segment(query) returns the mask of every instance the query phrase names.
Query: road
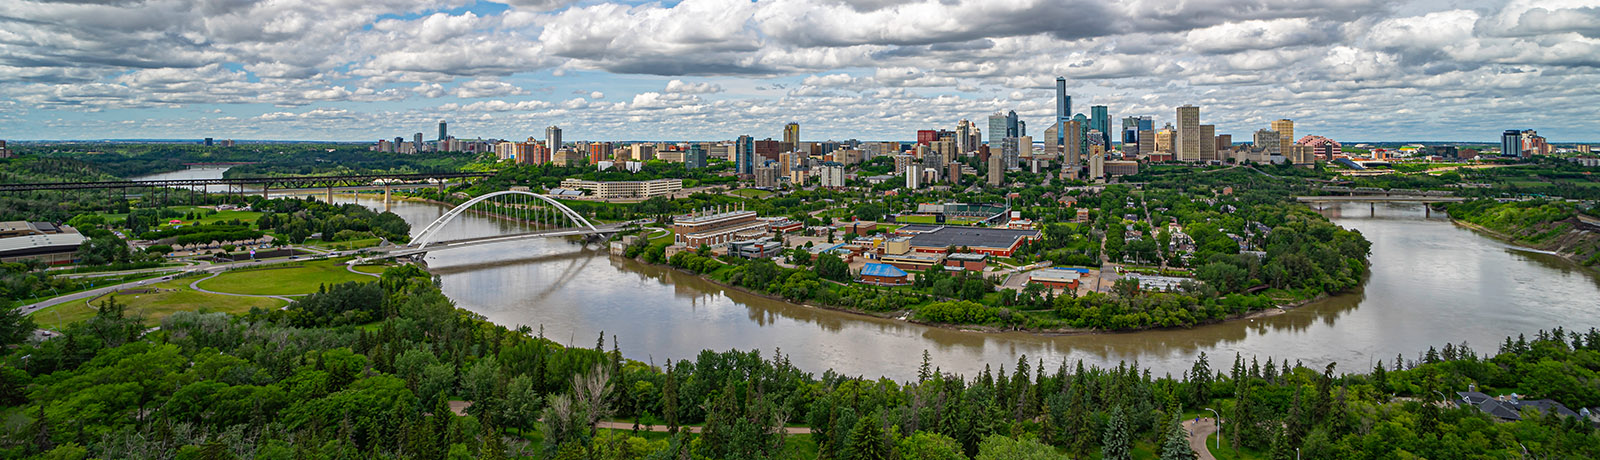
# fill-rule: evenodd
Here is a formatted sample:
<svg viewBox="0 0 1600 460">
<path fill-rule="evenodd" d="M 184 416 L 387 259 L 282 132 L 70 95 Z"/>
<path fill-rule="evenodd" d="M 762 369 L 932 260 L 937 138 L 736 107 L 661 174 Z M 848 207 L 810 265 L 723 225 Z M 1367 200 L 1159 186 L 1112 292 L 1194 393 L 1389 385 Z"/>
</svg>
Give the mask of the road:
<svg viewBox="0 0 1600 460">
<path fill-rule="evenodd" d="M 18 307 L 17 309 L 26 315 L 34 313 L 47 307 L 64 303 L 81 300 L 91 299 L 98 296 L 125 289 L 138 287 L 165 281 L 163 277 L 129 282 L 65 295 Z M 204 272 L 217 274 L 228 269 L 233 268 L 267 265 L 302 261 L 306 259 L 282 259 L 254 260 L 184 267 L 174 273 Z"/>
<path fill-rule="evenodd" d="M 1207 444 L 1207 438 L 1216 432 L 1217 427 L 1212 418 L 1208 417 L 1200 417 L 1202 418 L 1185 420 L 1181 423 L 1183 428 L 1189 434 L 1190 446 L 1195 452 L 1199 460 L 1215 460 L 1215 458 L 1209 451 Z"/>
</svg>

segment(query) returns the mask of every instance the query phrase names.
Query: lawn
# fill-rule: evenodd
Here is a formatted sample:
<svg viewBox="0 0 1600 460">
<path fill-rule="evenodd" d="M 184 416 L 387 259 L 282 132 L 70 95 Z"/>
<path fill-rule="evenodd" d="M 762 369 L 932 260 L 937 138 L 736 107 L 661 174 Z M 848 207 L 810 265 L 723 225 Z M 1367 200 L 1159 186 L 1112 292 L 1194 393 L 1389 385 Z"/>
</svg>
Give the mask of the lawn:
<svg viewBox="0 0 1600 460">
<path fill-rule="evenodd" d="M 343 263 L 345 259 L 327 259 L 306 262 L 282 268 L 270 268 L 228 271 L 214 278 L 201 282 L 198 287 L 213 291 L 254 295 L 294 295 L 314 293 L 324 284 L 338 284 L 351 281 L 362 282 L 373 281 L 377 278 L 347 271 Z"/>
<path fill-rule="evenodd" d="M 378 275 L 380 275 L 391 266 L 385 265 L 357 265 L 354 270 L 364 273 L 368 273 Z"/>
<path fill-rule="evenodd" d="M 141 314 L 145 316 L 145 324 L 149 326 L 159 325 L 161 320 L 175 312 L 204 310 L 208 312 L 244 313 L 255 307 L 266 309 L 280 308 L 286 305 L 283 301 L 271 298 L 230 296 L 204 293 L 192 290 L 187 286 L 196 278 L 181 278 L 138 288 L 133 288 L 115 296 L 117 301 L 127 306 L 128 315 Z M 95 310 L 81 301 L 73 301 L 44 309 L 31 315 L 41 327 L 59 330 L 69 324 L 91 318 L 95 315 Z M 95 301 L 95 305 L 101 305 L 112 296 L 103 296 Z M 129 291 L 148 289 L 155 292 L 129 293 Z"/>
<path fill-rule="evenodd" d="M 730 194 L 748 198 L 755 198 L 760 199 L 765 198 L 773 194 L 773 192 L 764 190 L 752 189 L 740 189 L 727 192 Z"/>
<path fill-rule="evenodd" d="M 931 224 L 935 223 L 935 217 L 931 216 L 910 215 L 896 216 L 896 222 L 902 224 Z"/>
</svg>

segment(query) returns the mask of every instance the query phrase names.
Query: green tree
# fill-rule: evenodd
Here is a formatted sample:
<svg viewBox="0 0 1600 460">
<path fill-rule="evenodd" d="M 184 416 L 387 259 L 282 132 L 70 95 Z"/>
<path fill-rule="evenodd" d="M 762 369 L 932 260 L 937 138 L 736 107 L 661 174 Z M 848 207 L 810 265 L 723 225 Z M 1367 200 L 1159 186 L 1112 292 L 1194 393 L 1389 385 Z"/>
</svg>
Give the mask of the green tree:
<svg viewBox="0 0 1600 460">
<path fill-rule="evenodd" d="M 1121 406 L 1115 406 L 1111 413 L 1102 438 L 1101 458 L 1107 460 L 1131 460 L 1131 444 L 1130 439 L 1131 435 L 1126 414 Z"/>
<path fill-rule="evenodd" d="M 1186 431 L 1181 426 L 1177 419 L 1174 419 L 1166 430 L 1160 452 L 1160 460 L 1194 460 L 1198 457 L 1191 447 Z"/>
<path fill-rule="evenodd" d="M 891 458 L 891 444 L 881 425 L 881 421 L 875 417 L 863 417 L 858 419 L 850 434 L 849 443 L 849 454 L 848 458 L 866 460 L 887 460 Z"/>
<path fill-rule="evenodd" d="M 950 437 L 941 434 L 918 431 L 898 441 L 896 452 L 901 460 L 967 460 L 960 444 Z"/>
<path fill-rule="evenodd" d="M 1063 460 L 1068 457 L 1059 454 L 1050 446 L 1033 439 L 1027 439 L 1019 440 L 996 434 L 984 438 L 979 445 L 975 460 Z"/>
</svg>

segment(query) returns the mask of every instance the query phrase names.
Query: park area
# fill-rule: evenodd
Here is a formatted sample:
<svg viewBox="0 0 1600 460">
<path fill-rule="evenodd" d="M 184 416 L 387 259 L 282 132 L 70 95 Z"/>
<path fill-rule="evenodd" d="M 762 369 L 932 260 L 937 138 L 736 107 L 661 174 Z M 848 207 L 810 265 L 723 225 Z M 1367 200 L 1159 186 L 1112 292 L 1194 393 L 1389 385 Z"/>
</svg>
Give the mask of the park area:
<svg viewBox="0 0 1600 460">
<path fill-rule="evenodd" d="M 283 297 L 295 297 L 314 293 L 324 284 L 375 281 L 386 266 L 356 266 L 357 274 L 347 270 L 343 259 L 325 259 L 230 271 L 208 278 L 204 275 L 179 278 L 121 290 L 114 294 L 98 297 L 89 302 L 75 301 L 52 306 L 33 314 L 34 319 L 41 327 L 58 330 L 74 322 L 86 320 L 94 316 L 98 307 L 114 297 L 116 302 L 125 305 L 128 315 L 142 315 L 149 326 L 159 325 L 162 319 L 178 311 L 200 311 L 242 314 L 254 308 L 277 309 L 288 305 Z"/>
</svg>

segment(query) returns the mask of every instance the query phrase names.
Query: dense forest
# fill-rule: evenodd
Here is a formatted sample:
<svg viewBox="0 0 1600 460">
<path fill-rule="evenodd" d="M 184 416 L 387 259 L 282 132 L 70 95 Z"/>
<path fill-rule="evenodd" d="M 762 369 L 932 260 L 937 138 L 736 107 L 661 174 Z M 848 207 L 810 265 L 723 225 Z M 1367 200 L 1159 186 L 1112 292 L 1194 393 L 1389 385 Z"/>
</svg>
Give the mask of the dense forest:
<svg viewBox="0 0 1600 460">
<path fill-rule="evenodd" d="M 1529 398 L 1550 398 L 1573 408 L 1600 406 L 1600 330 L 1574 334 L 1559 329 L 1507 340 L 1492 357 L 1452 344 L 1347 375 L 1334 364 L 1315 369 L 1275 357 L 1200 357 L 1180 376 L 1154 376 L 1134 362 L 1106 368 L 1020 357 L 967 376 L 943 371 L 924 354 L 918 378 L 904 382 L 797 370 L 779 351 L 705 351 L 695 358 L 652 364 L 624 359 L 618 344 L 628 339 L 601 335 L 592 348 L 564 347 L 525 327 L 512 331 L 452 306 L 425 272 L 406 265 L 389 270 L 376 283 L 330 286 L 283 309 L 237 316 L 202 312 L 176 313 L 148 332 L 111 298 L 93 318 L 67 328 L 58 338 L 11 348 L 0 368 L 0 402 L 5 426 L 0 455 L 7 458 L 275 458 L 904 459 L 1194 458 L 1178 422 L 1215 409 L 1223 418 L 1222 451 L 1278 459 L 1391 458 L 1594 458 L 1600 455 L 1600 436 L 1587 420 L 1528 411 L 1520 421 L 1500 422 L 1472 407 L 1457 409 L 1435 396 L 1475 387 L 1490 394 L 1513 390 Z M 25 318 L 1 317 L 14 330 L 27 327 Z"/>
</svg>

